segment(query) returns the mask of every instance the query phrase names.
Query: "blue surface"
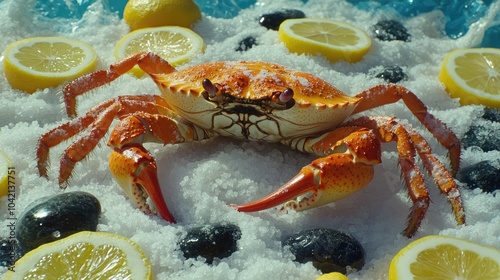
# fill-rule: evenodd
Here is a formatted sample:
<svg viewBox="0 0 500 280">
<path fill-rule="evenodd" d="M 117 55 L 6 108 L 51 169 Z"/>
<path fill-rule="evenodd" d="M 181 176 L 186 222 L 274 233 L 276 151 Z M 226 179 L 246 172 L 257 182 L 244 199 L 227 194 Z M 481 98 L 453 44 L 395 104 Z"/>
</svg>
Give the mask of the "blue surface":
<svg viewBox="0 0 500 280">
<path fill-rule="evenodd" d="M 489 7 L 493 0 L 421 0 L 417 1 L 413 0 L 378 0 L 374 1 L 360 0 L 346 0 L 362 10 L 385 9 L 392 9 L 396 11 L 404 17 L 411 17 L 434 10 L 440 10 L 445 14 L 446 20 L 445 33 L 451 38 L 455 39 L 464 35 L 468 30 L 470 25 L 478 20 L 485 15 Z"/>
<path fill-rule="evenodd" d="M 460 37 L 467 33 L 470 25 L 478 20 L 485 15 L 489 7 L 494 0 L 401 0 L 346 0 L 360 9 L 365 10 L 384 9 L 393 10 L 405 17 L 412 17 L 417 15 L 435 10 L 442 10 L 446 18 L 446 23 L 444 32 L 451 38 L 455 39 Z M 35 7 L 36 11 L 41 15 L 50 18 L 54 18 L 81 19 L 89 5 L 97 0 L 38 0 Z M 255 4 L 257 0 L 194 0 L 206 15 L 218 18 L 231 18 L 237 15 L 243 9 L 245 9 Z M 497 19 L 497 24 L 489 29 L 486 33 L 483 41 L 480 46 L 489 47 L 500 47 L 500 19 Z M 128 0 L 101 0 L 101 3 L 109 10 L 116 13 L 121 17 L 123 16 L 123 10 Z M 304 3 L 308 0 L 302 0 Z"/>
</svg>

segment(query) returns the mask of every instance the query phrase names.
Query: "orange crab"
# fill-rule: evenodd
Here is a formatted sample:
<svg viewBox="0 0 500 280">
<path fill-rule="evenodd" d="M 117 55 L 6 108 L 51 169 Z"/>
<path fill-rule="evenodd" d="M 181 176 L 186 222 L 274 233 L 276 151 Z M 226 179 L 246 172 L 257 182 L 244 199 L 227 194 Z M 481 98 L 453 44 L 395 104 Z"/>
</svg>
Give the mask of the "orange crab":
<svg viewBox="0 0 500 280">
<path fill-rule="evenodd" d="M 460 142 L 452 131 L 442 122 L 429 113 L 425 105 L 409 89 L 393 84 L 377 85 L 350 98 L 325 81 L 308 73 L 291 70 L 279 65 L 265 62 L 212 62 L 190 67 L 177 71 L 166 61 L 152 53 L 138 53 L 114 64 L 108 69 L 86 75 L 66 85 L 63 90 L 67 113 L 73 118 L 76 114 L 76 97 L 94 88 L 107 84 L 137 65 L 149 75 L 160 89 L 162 95 L 121 96 L 106 101 L 90 109 L 83 115 L 57 127 L 41 136 L 36 150 L 39 174 L 46 177 L 49 149 L 78 134 L 81 136 L 65 150 L 60 161 L 59 184 L 64 188 L 75 164 L 91 152 L 106 133 L 115 117 L 121 119 L 111 133 L 108 145 L 113 149 L 109 159 L 110 169 L 120 186 L 142 211 L 149 214 L 158 212 L 166 221 L 175 222 L 165 203 L 158 181 L 155 158 L 141 145 L 146 142 L 169 144 L 203 140 L 217 136 L 225 136 L 254 141 L 279 142 L 299 151 L 316 154 L 319 158 L 307 165 L 290 181 L 264 198 L 242 205 L 230 205 L 240 211 L 247 212 L 263 210 L 283 204 L 297 210 L 303 210 L 336 201 L 360 190 L 370 182 L 374 175 L 374 165 L 381 163 L 381 142 L 396 141 L 402 175 L 413 203 L 403 235 L 410 237 L 415 233 L 424 217 L 430 201 L 422 173 L 415 163 L 417 155 L 441 191 L 446 194 L 458 225 L 466 222 L 460 193 L 453 177 L 458 168 L 460 156 Z M 347 120 L 351 115 L 393 102 L 402 100 L 418 119 L 449 152 L 451 172 L 433 155 L 429 145 L 421 135 L 408 125 L 393 116 L 364 116 Z M 150 208 L 146 201 L 147 196 L 151 197 L 156 209 Z"/>
</svg>

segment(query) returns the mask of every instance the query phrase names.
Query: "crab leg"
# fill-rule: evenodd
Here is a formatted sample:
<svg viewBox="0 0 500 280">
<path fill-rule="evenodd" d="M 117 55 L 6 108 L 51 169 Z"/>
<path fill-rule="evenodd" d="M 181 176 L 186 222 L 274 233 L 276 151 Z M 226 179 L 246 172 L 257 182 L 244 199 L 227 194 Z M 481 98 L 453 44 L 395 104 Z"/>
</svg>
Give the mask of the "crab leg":
<svg viewBox="0 0 500 280">
<path fill-rule="evenodd" d="M 150 75 L 171 73 L 177 70 L 163 59 L 155 54 L 150 52 L 141 52 L 130 56 L 110 66 L 109 70 L 100 70 L 81 77 L 71 82 L 64 87 L 63 90 L 64 99 L 68 116 L 72 117 L 76 117 L 76 97 L 95 88 L 111 82 L 127 72 L 137 65 L 143 70 Z"/>
<path fill-rule="evenodd" d="M 452 208 L 457 224 L 465 224 L 464 208 L 459 189 L 452 176 L 446 169 L 444 165 L 433 155 L 430 147 L 426 140 L 417 132 L 412 127 L 401 125 L 397 119 L 393 117 L 361 117 L 345 124 L 348 125 L 360 125 L 366 127 L 372 128 L 384 142 L 394 141 L 395 139 L 399 144 L 401 137 L 410 138 L 403 141 L 413 143 L 414 149 L 422 160 L 423 165 L 431 176 L 438 187 L 446 196 Z M 428 198 L 413 197 L 413 192 L 409 190 L 410 196 L 414 203 L 414 208 L 420 208 L 423 205 L 429 205 Z M 419 220 L 411 214 L 408 219 L 409 224 L 415 221 Z M 400 165 L 403 171 L 406 169 L 400 159 Z M 423 219 L 425 211 L 420 211 Z M 400 151 L 399 145 L 397 150 Z"/>
<path fill-rule="evenodd" d="M 143 142 L 157 142 L 165 144 L 172 144 L 205 139 L 209 137 L 207 133 L 203 130 L 191 125 L 178 122 L 170 117 L 163 115 L 143 113 L 136 113 L 121 120 L 115 127 L 111 134 L 108 145 L 114 149 L 109 158 L 109 164 L 110 170 L 115 179 L 124 191 L 140 210 L 147 214 L 155 213 L 156 211 L 150 209 L 146 199 L 150 197 L 156 209 L 164 219 L 172 223 L 176 222 L 165 203 L 164 198 L 157 176 L 157 166 L 154 159 L 142 145 Z"/>
<path fill-rule="evenodd" d="M 441 121 L 428 112 L 427 108 L 423 102 L 412 92 L 406 88 L 395 84 L 381 84 L 368 89 L 356 95 L 360 100 L 353 113 L 354 114 L 377 107 L 396 102 L 402 99 L 406 106 L 417 118 L 449 152 L 451 167 L 451 173 L 453 177 L 458 170 L 460 159 L 460 155 L 461 151 L 460 142 L 454 133 Z"/>
<path fill-rule="evenodd" d="M 399 163 L 408 192 L 413 203 L 408 219 L 407 226 L 403 232 L 405 236 L 410 237 L 414 235 L 419 227 L 428 208 L 430 200 L 423 176 L 421 172 L 415 163 L 417 154 L 422 157 L 425 167 L 434 178 L 441 190 L 446 193 L 451 204 L 458 224 L 465 223 L 464 211 L 459 191 L 452 177 L 438 160 L 430 154 L 430 149 L 424 138 L 420 136 L 412 129 L 401 124 L 396 118 L 372 117 L 363 117 L 346 123 L 346 127 L 342 127 L 316 138 L 309 138 L 290 141 L 284 143 L 301 150 L 325 156 L 314 161 L 303 168 L 294 178 L 272 193 L 260 199 L 243 205 L 233 205 L 238 211 L 247 212 L 258 211 L 284 204 L 297 210 L 304 210 L 339 200 L 360 190 L 370 182 L 373 176 L 373 165 L 381 162 L 379 139 L 384 142 L 396 141 L 399 158 Z"/>
<path fill-rule="evenodd" d="M 360 127 L 343 127 L 316 138 L 308 138 L 297 141 L 303 143 L 303 148 L 325 157 L 315 160 L 303 168 L 294 178 L 272 193 L 256 201 L 240 205 L 231 205 L 241 212 L 250 212 L 264 210 L 285 203 L 285 207 L 290 207 L 297 210 L 304 210 L 339 200 L 360 190 L 372 180 L 374 172 L 373 165 L 381 163 L 381 153 L 379 141 L 371 131 Z M 290 145 L 290 140 L 284 143 Z"/>
</svg>

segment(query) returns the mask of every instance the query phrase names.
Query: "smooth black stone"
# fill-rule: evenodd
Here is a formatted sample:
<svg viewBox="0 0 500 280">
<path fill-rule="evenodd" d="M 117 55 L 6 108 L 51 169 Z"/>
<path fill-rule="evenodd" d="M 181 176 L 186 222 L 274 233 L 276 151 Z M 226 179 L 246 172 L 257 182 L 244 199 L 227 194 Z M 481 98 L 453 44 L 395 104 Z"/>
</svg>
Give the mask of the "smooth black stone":
<svg viewBox="0 0 500 280">
<path fill-rule="evenodd" d="M 235 50 L 240 52 L 245 51 L 252 48 L 252 47 L 257 45 L 256 40 L 254 37 L 249 36 L 240 41 L 237 48 Z"/>
<path fill-rule="evenodd" d="M 396 40 L 410 42 L 411 40 L 411 36 L 408 32 L 406 28 L 399 22 L 395 20 L 384 20 L 379 22 L 373 26 L 373 30 L 376 38 L 380 40 L 387 41 L 392 41 Z"/>
<path fill-rule="evenodd" d="M 222 224 L 220 225 L 209 225 L 190 229 L 185 237 L 179 243 L 180 248 L 185 258 L 194 258 L 201 257 L 205 258 L 205 262 L 209 264 L 213 263 L 214 258 L 218 258 L 220 259 L 228 257 L 237 250 L 237 242 L 241 237 L 241 231 L 238 226 L 231 224 Z"/>
<path fill-rule="evenodd" d="M 288 19 L 299 18 L 303 18 L 306 16 L 305 15 L 302 11 L 294 9 L 286 9 L 284 10 L 278 11 L 271 13 L 262 15 L 259 20 L 260 25 L 272 30 L 278 30 L 281 23 L 286 20 Z"/>
<path fill-rule="evenodd" d="M 500 168 L 497 166 L 500 166 L 500 159 L 495 162 L 489 161 L 482 161 L 467 167 L 460 169 L 457 175 L 457 179 L 464 183 L 466 183 L 469 188 L 473 189 L 477 188 L 481 189 L 485 192 L 491 193 L 496 190 L 500 189 Z"/>
<path fill-rule="evenodd" d="M 489 128 L 485 125 L 472 125 L 469 130 L 464 136 L 461 141 L 463 148 L 466 148 L 475 146 L 480 147 L 483 151 L 488 152 L 486 151 L 500 150 L 500 133 Z"/>
<path fill-rule="evenodd" d="M 295 260 L 300 263 L 312 262 L 315 267 L 324 273 L 335 272 L 340 272 L 345 274 L 348 266 L 355 269 L 361 269 L 365 261 L 364 254 L 364 250 L 360 243 L 350 235 L 331 229 L 320 229 L 310 229 L 302 231 L 289 237 L 282 242 L 283 247 L 288 246 L 290 250 L 296 258 Z"/>
<path fill-rule="evenodd" d="M 101 212 L 101 207 L 98 199 L 94 196 L 85 192 L 75 191 L 42 198 L 35 201 L 22 212 L 18 220 L 16 227 L 16 236 L 20 245 L 24 250 L 29 251 L 34 249 L 43 244 L 58 240 L 80 231 L 96 231 L 99 216 Z"/>
<path fill-rule="evenodd" d="M 399 82 L 403 80 L 407 80 L 407 76 L 403 71 L 401 67 L 397 66 L 386 66 L 380 73 L 376 74 L 375 78 L 380 78 L 385 80 L 387 82 L 391 83 L 395 83 Z"/>
</svg>

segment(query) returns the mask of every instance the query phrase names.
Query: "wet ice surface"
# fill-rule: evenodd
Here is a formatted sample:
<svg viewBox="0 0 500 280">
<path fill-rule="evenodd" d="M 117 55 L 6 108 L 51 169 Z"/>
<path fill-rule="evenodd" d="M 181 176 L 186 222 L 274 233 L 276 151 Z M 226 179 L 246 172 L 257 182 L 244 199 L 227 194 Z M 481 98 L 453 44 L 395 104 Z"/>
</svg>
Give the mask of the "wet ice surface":
<svg viewBox="0 0 500 280">
<path fill-rule="evenodd" d="M 326 227 L 348 232 L 360 241 L 366 251 L 366 262 L 362 270 L 349 273 L 350 279 L 386 279 L 390 260 L 400 249 L 413 240 L 401 236 L 410 204 L 400 179 L 394 144 L 384 144 L 383 164 L 375 167 L 376 177 L 365 189 L 344 200 L 305 212 L 283 213 L 273 209 L 257 213 L 239 213 L 227 207 L 226 203 L 242 203 L 261 197 L 284 183 L 315 157 L 290 150 L 285 146 L 217 138 L 202 142 L 167 146 L 152 144 L 145 145 L 158 160 L 161 184 L 168 204 L 179 223 L 173 226 L 157 217 L 145 216 L 133 206 L 109 174 L 107 164 L 109 150 L 103 142 L 86 160 L 76 166 L 70 187 L 66 191 L 87 191 L 100 199 L 103 211 L 97 230 L 117 233 L 128 237 L 140 244 L 150 259 L 157 279 L 313 279 L 320 274 L 312 265 L 293 263 L 291 254 L 282 252 L 281 241 L 292 234 L 308 228 Z M 459 106 L 457 101 L 449 98 L 438 78 L 440 64 L 446 53 L 453 49 L 478 45 L 483 39 L 482 35 L 493 20 L 492 9 L 498 9 L 498 1 L 491 4 L 484 17 L 470 26 L 469 32 L 455 40 L 443 35 L 446 28 L 446 16 L 440 11 L 423 12 L 413 17 L 400 17 L 384 10 L 366 10 L 344 1 L 274 1 L 261 1 L 230 19 L 204 17 L 193 29 L 204 38 L 207 45 L 205 53 L 192 60 L 188 65 L 220 60 L 262 60 L 282 64 L 288 67 L 312 73 L 329 81 L 347 94 L 352 95 L 384 81 L 371 75 L 387 66 L 400 66 L 408 77 L 399 83 L 410 89 L 429 106 L 430 112 L 442 120 L 461 138 L 484 114 L 481 106 Z M 57 186 L 58 160 L 68 143 L 64 143 L 51 150 L 50 181 L 40 178 L 35 171 L 35 146 L 40 135 L 68 120 L 63 111 L 60 88 L 42 90 L 30 95 L 11 89 L 0 69 L 0 148 L 9 153 L 16 168 L 18 191 L 15 210 L 18 214 L 32 201 L 43 196 L 60 193 Z M 373 37 L 373 46 L 361 62 L 354 64 L 340 62 L 333 64 L 321 57 L 291 55 L 278 39 L 276 32 L 260 26 L 257 20 L 260 15 L 284 8 L 300 9 L 309 17 L 325 17 L 352 23 L 368 32 Z M 68 20 L 56 25 L 49 17 L 40 18 L 26 11 L 37 1 L 0 1 L 1 35 L 0 50 L 4 50 L 7 44 L 26 37 L 56 35 L 80 39 L 94 46 L 99 56 L 99 68 L 105 68 L 114 61 L 112 50 L 117 41 L 128 32 L 127 26 L 116 15 L 108 14 L 100 3 L 90 5 L 80 20 Z M 467 216 L 467 226 L 457 227 L 445 198 L 427 177 L 432 203 L 416 238 L 431 234 L 449 235 L 500 248 L 500 197 L 476 189 L 470 190 L 460 183 Z M 201 260 L 185 260 L 177 244 L 189 227 L 222 222 L 238 224 L 242 233 L 236 253 L 209 266 Z M 102 101 L 121 94 L 154 94 L 159 91 L 148 78 L 139 80 L 126 74 L 115 82 L 77 99 L 79 114 Z M 407 120 L 427 138 L 438 158 L 447 164 L 446 150 L 440 146 L 409 112 L 403 102 L 371 110 L 372 115 L 394 115 Z M 387 18 L 400 20 L 411 35 L 411 42 L 375 40 L 371 30 L 373 25 Z M 497 160 L 499 151 L 485 151 L 471 147 L 463 151 L 461 166 L 466 167 L 484 160 Z M 0 237 L 7 236 L 5 199 L 0 200 Z M 235 51 L 239 42 L 249 36 L 256 38 L 257 45 L 243 52 Z"/>
</svg>

